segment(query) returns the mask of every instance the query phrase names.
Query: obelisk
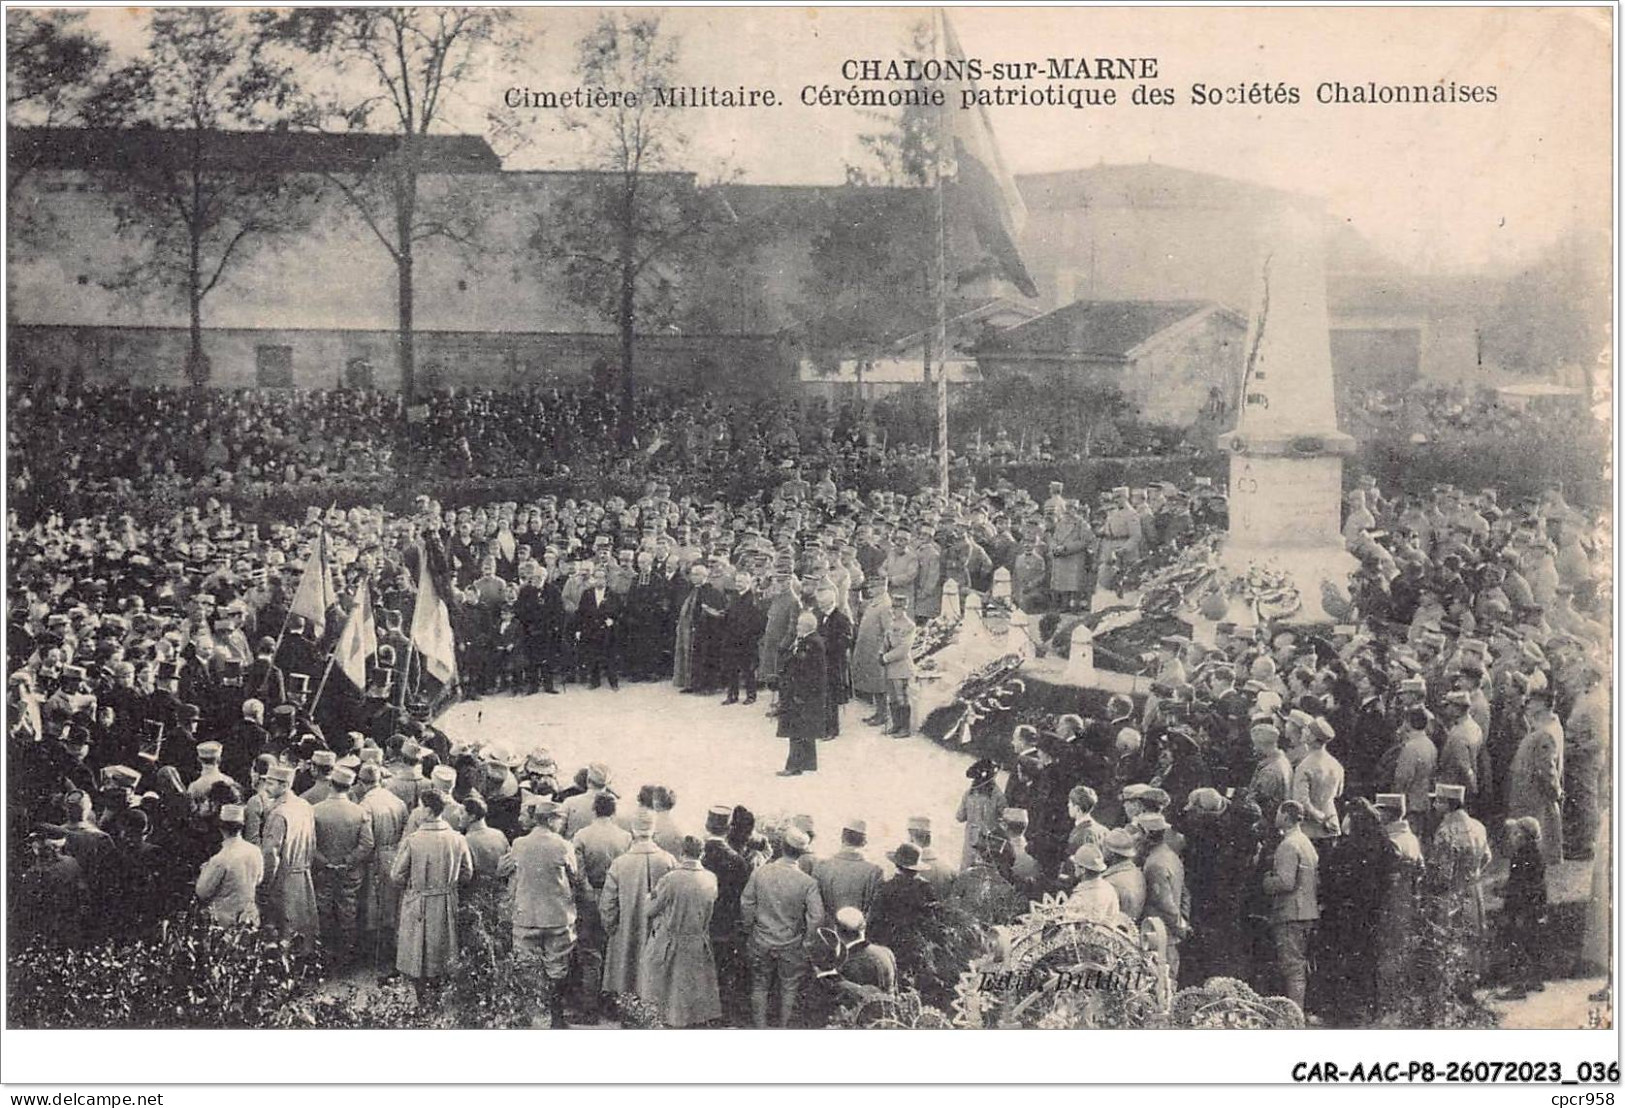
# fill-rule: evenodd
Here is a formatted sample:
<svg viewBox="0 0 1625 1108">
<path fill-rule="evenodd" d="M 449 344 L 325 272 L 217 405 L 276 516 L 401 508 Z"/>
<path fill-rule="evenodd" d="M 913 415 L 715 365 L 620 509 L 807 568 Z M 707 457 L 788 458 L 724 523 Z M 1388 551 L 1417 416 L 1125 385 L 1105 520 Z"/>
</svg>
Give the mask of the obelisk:
<svg viewBox="0 0 1625 1108">
<path fill-rule="evenodd" d="M 1284 621 L 1301 624 L 1335 622 L 1322 606 L 1322 589 L 1329 584 L 1345 597 L 1356 561 L 1346 550 L 1341 535 L 1342 459 L 1354 451 L 1354 439 L 1338 430 L 1331 362 L 1322 228 L 1306 214 L 1290 210 L 1279 218 L 1266 240 L 1258 266 L 1254 302 L 1245 345 L 1241 405 L 1235 429 L 1219 438 L 1220 447 L 1229 452 L 1229 530 L 1220 561 L 1231 575 L 1244 575 L 1255 566 L 1282 575 L 1297 588 L 1300 607 Z"/>
</svg>

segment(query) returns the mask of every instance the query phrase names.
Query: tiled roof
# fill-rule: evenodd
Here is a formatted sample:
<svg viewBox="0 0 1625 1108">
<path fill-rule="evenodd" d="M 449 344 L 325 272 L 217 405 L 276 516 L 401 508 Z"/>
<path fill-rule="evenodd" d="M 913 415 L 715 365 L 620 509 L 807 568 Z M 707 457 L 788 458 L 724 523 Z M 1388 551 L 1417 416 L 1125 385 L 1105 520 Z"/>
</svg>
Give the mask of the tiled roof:
<svg viewBox="0 0 1625 1108">
<path fill-rule="evenodd" d="M 1060 356 L 1072 358 L 1121 358 L 1153 337 L 1199 313 L 1218 307 L 1213 302 L 1198 300 L 1155 301 L 1147 300 L 1119 301 L 1078 301 L 998 333 L 989 353 Z"/>
</svg>

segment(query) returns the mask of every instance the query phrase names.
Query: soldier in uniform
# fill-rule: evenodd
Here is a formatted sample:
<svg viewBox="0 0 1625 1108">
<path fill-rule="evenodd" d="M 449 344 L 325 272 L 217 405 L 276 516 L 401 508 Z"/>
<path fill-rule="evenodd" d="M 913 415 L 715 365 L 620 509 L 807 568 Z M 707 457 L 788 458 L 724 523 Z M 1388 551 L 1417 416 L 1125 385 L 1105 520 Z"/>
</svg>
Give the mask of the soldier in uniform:
<svg viewBox="0 0 1625 1108">
<path fill-rule="evenodd" d="M 371 814 L 351 798 L 350 792 L 355 780 L 352 770 L 338 765 L 329 776 L 332 792 L 327 798 L 312 806 L 312 816 L 315 828 L 314 881 L 323 940 L 331 956 L 341 965 L 355 957 L 359 917 L 359 903 L 367 866 L 376 852 Z"/>
<path fill-rule="evenodd" d="M 399 892 L 389 875 L 408 817 L 408 808 L 394 792 L 380 786 L 386 779 L 386 771 L 376 764 L 363 764 L 357 772 L 357 781 L 352 794 L 366 814 L 372 828 L 373 854 L 363 862 L 358 915 L 358 931 L 361 937 L 361 951 L 374 968 L 379 968 L 382 952 L 394 950 L 399 909 Z"/>
<path fill-rule="evenodd" d="M 912 733 L 910 688 L 914 674 L 912 654 L 916 630 L 908 608 L 910 596 L 904 592 L 892 595 L 892 617 L 883 631 L 880 659 L 887 688 L 887 708 L 889 720 L 886 734 L 897 737 L 906 737 Z"/>
<path fill-rule="evenodd" d="M 202 811 L 212 788 L 218 782 L 225 781 L 241 795 L 241 789 L 237 782 L 220 770 L 220 762 L 223 751 L 222 743 L 210 740 L 197 745 L 196 752 L 201 769 L 200 775 L 187 787 L 187 795 L 194 813 Z"/>
<path fill-rule="evenodd" d="M 1113 490 L 1101 533 L 1096 555 L 1097 577 L 1096 591 L 1097 596 L 1102 590 L 1116 594 L 1120 562 L 1128 563 L 1139 556 L 1142 542 L 1142 523 L 1140 515 L 1129 503 L 1127 488 L 1120 487 Z"/>
<path fill-rule="evenodd" d="M 911 546 L 912 536 L 906 529 L 898 528 L 892 535 L 892 548 L 880 572 L 886 583 L 887 590 L 894 598 L 900 595 L 904 598 L 903 607 L 911 621 L 913 617 L 916 587 L 921 571 L 919 557 Z"/>
<path fill-rule="evenodd" d="M 315 826 L 310 804 L 288 791 L 293 779 L 292 766 L 276 765 L 267 774 L 265 794 L 268 804 L 261 835 L 261 849 L 264 860 L 264 870 L 262 919 L 295 940 L 304 950 L 313 950 L 320 928 L 319 916 L 311 870 L 315 846 Z"/>
<path fill-rule="evenodd" d="M 337 765 L 337 756 L 332 750 L 316 749 L 309 756 L 310 773 L 313 779 L 312 784 L 299 793 L 300 797 L 308 804 L 315 806 L 332 796 L 335 790 L 330 778 Z"/>
<path fill-rule="evenodd" d="M 538 959 L 551 986 L 549 1002 L 553 1026 L 563 1028 L 566 1024 L 563 994 L 576 944 L 577 891 L 582 880 L 576 850 L 559 834 L 564 818 L 560 804 L 546 799 L 533 806 L 535 825 L 531 832 L 516 842 L 501 864 L 499 872 L 509 878 L 513 901 L 513 944 L 516 960 Z"/>
<path fill-rule="evenodd" d="M 457 920 L 460 886 L 468 884 L 474 874 L 472 860 L 466 840 L 439 817 L 448 799 L 436 791 L 422 798 L 427 818 L 398 848 L 389 879 L 403 888 L 396 951 L 396 969 L 412 980 L 421 1001 L 449 970 L 457 954 Z"/>
<path fill-rule="evenodd" d="M 1075 610 L 1083 593 L 1089 553 L 1095 546 L 1095 537 L 1077 503 L 1073 501 L 1064 503 L 1057 511 L 1051 545 L 1050 585 L 1055 609 L 1062 611 Z"/>
<path fill-rule="evenodd" d="M 195 884 L 196 895 L 205 906 L 212 921 L 223 926 L 242 924 L 257 926 L 260 919 L 255 895 L 264 875 L 264 859 L 258 847 L 243 839 L 245 812 L 241 805 L 229 804 L 222 806 L 218 818 L 222 843 L 220 850 L 205 864 Z"/>
<path fill-rule="evenodd" d="M 798 827 L 792 826 L 785 831 L 782 856 L 752 873 L 741 896 L 741 914 L 747 937 L 753 1023 L 758 1028 L 767 1028 L 769 997 L 775 982 L 779 993 L 779 1027 L 790 1027 L 801 985 L 808 971 L 806 945 L 825 918 L 817 881 L 801 870 L 800 859 L 810 847 L 810 838 Z"/>
</svg>

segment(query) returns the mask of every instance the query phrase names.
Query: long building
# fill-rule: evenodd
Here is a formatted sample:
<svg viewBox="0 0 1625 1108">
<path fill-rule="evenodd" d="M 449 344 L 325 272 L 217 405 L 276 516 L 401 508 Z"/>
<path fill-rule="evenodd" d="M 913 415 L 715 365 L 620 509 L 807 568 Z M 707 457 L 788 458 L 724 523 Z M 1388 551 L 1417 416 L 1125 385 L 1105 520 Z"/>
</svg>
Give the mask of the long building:
<svg viewBox="0 0 1625 1108">
<path fill-rule="evenodd" d="M 11 200 L 9 351 L 14 378 L 181 384 L 189 329 L 184 298 L 150 280 L 130 280 L 142 240 L 121 222 L 113 167 L 132 157 L 181 163 L 185 136 L 165 132 L 38 129 L 13 134 L 13 165 L 27 166 Z M 619 361 L 613 320 L 570 299 L 566 274 L 532 245 L 558 205 L 591 185 L 593 173 L 508 171 L 482 138 L 449 134 L 422 140 L 420 188 L 425 213 L 450 210 L 478 231 L 469 242 L 428 236 L 418 244 L 415 278 L 416 363 L 422 384 L 504 387 L 582 378 Z M 1080 301 L 1207 301 L 1245 315 L 1262 225 L 1282 205 L 1316 206 L 1311 198 L 1148 162 L 1019 177 L 1030 214 L 1021 246 L 1041 296 L 1025 303 L 1041 314 Z M 331 387 L 347 382 L 396 387 L 396 273 L 388 253 L 356 209 L 329 186 L 299 234 L 259 245 L 232 267 L 204 302 L 204 342 L 215 387 Z M 662 186 L 711 206 L 715 249 L 685 271 L 663 274 L 673 289 L 671 310 L 641 329 L 640 372 L 702 387 L 791 388 L 806 357 L 805 323 L 822 309 L 808 300 L 814 246 L 847 186 L 699 186 L 692 175 L 668 174 Z M 1330 238 L 1334 365 L 1346 384 L 1471 376 L 1473 331 L 1458 309 L 1443 310 L 1429 286 L 1376 254 L 1351 233 Z M 389 136 L 276 133 L 215 136 L 218 163 L 247 173 L 268 165 L 318 181 L 358 181 L 394 149 Z M 1011 296 L 1013 291 L 984 276 L 955 290 L 959 297 Z"/>
</svg>

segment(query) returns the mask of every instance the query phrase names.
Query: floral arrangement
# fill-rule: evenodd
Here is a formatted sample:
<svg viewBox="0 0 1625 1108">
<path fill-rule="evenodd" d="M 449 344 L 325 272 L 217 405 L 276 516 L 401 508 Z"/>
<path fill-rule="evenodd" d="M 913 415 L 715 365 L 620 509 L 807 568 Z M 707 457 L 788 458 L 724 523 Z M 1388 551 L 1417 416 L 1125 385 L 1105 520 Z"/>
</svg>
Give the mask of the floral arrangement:
<svg viewBox="0 0 1625 1108">
<path fill-rule="evenodd" d="M 1288 618 L 1302 607 L 1301 597 L 1291 576 L 1283 571 L 1269 566 L 1255 563 L 1249 565 L 1245 573 L 1233 577 L 1226 583 L 1226 590 L 1230 595 L 1239 598 L 1256 611 L 1261 621 Z"/>
<path fill-rule="evenodd" d="M 1080 918 L 1069 913 L 1065 897 L 1048 894 L 1012 924 L 998 928 L 998 952 L 971 960 L 955 988 L 954 1023 L 962 1028 L 1123 1029 L 1155 1027 L 1166 1018 L 1171 1000 L 1166 965 L 1133 924 L 1121 917 L 1112 922 Z"/>
<path fill-rule="evenodd" d="M 916 667 L 921 667 L 932 655 L 936 654 L 948 646 L 954 641 L 962 620 L 939 616 L 917 631 L 910 655 L 912 661 Z"/>
<path fill-rule="evenodd" d="M 830 1028 L 856 1030 L 936 1030 L 952 1028 L 952 1021 L 942 1010 L 925 1004 L 916 990 L 906 989 L 893 994 L 880 995 L 840 1008 L 827 1024 Z"/>
<path fill-rule="evenodd" d="M 1009 653 L 981 666 L 962 682 L 954 697 L 953 707 L 960 712 L 959 719 L 947 729 L 944 741 L 950 745 L 969 745 L 972 740 L 972 728 L 975 723 L 993 714 L 1011 711 L 1017 698 L 1026 690 L 1025 682 L 1014 675 L 1025 661 L 1020 654 Z"/>
<path fill-rule="evenodd" d="M 1247 983 L 1234 978 L 1214 977 L 1201 986 L 1182 989 L 1175 997 L 1165 1027 L 1180 1029 L 1302 1029 L 1305 1025 L 1304 1014 L 1293 1001 L 1284 997 L 1260 997 Z"/>
</svg>

